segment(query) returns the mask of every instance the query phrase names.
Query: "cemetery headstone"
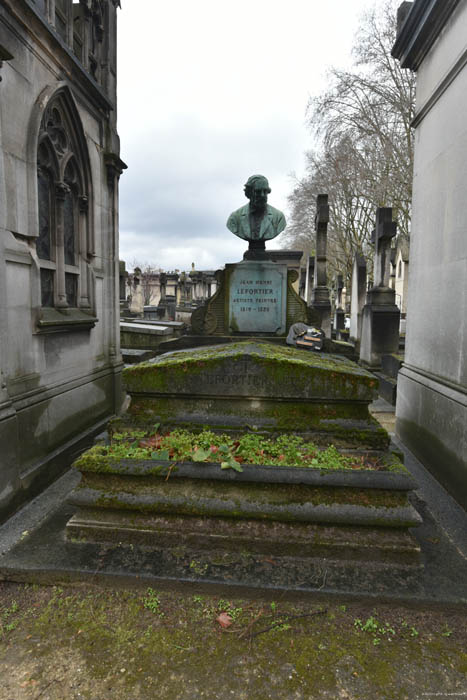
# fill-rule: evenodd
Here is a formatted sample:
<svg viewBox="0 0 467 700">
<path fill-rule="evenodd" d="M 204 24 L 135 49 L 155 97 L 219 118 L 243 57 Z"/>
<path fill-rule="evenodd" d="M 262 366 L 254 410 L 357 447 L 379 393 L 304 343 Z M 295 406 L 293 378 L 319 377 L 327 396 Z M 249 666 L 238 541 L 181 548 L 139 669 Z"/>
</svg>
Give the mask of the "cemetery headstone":
<svg viewBox="0 0 467 700">
<path fill-rule="evenodd" d="M 230 332 L 243 333 L 267 333 L 284 335 L 286 327 L 287 266 L 263 261 L 245 261 L 239 265 L 226 265 L 226 276 L 228 288 L 228 327 Z"/>
</svg>

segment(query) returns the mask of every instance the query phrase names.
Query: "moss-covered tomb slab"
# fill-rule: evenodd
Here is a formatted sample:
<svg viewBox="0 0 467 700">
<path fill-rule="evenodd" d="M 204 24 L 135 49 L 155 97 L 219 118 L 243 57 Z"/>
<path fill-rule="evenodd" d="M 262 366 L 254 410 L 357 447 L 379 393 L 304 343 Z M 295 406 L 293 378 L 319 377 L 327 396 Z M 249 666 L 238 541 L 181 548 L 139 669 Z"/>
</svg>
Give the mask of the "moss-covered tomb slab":
<svg viewBox="0 0 467 700">
<path fill-rule="evenodd" d="M 188 351 L 180 351 L 167 354 L 124 370 L 124 383 L 130 394 L 156 395 L 253 397 L 315 401 L 347 401 L 368 403 L 372 401 L 377 389 L 377 380 L 373 375 L 349 360 L 343 357 L 299 350 L 295 348 L 278 346 L 265 342 L 244 341 L 223 346 L 215 346 Z"/>
</svg>

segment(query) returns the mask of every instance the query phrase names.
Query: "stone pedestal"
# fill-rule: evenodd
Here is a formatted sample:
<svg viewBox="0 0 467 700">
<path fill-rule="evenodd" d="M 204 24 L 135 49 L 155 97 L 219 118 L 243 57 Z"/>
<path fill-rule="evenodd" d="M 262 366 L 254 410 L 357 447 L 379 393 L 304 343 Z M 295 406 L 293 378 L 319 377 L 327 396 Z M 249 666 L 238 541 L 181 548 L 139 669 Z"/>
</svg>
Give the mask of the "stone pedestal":
<svg viewBox="0 0 467 700">
<path fill-rule="evenodd" d="M 331 304 L 329 298 L 329 291 L 327 287 L 321 287 L 315 287 L 312 291 L 312 301 L 311 305 L 313 310 L 320 318 L 319 326 L 325 334 L 326 338 L 331 338 Z"/>
<path fill-rule="evenodd" d="M 375 287 L 368 292 L 367 303 L 363 308 L 362 315 L 362 330 L 360 350 L 360 362 L 370 367 L 377 368 L 381 366 L 382 355 L 386 354 L 397 353 L 399 342 L 400 311 L 395 302 L 395 291 L 388 287 Z"/>
<path fill-rule="evenodd" d="M 329 220 L 328 194 L 318 194 L 316 204 L 315 226 L 316 234 L 316 251 L 314 271 L 314 281 L 311 299 L 311 305 L 313 310 L 320 319 L 320 327 L 325 334 L 326 338 L 331 338 L 331 307 L 329 291 L 327 284 L 327 228 Z"/>
</svg>

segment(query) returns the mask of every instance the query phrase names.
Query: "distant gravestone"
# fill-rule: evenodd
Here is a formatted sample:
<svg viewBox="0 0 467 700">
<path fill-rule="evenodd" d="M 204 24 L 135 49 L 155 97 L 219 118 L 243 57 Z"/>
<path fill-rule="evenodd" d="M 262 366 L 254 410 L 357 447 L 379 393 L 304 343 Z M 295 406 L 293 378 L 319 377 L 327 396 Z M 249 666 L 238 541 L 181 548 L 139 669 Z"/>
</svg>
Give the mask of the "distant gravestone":
<svg viewBox="0 0 467 700">
<path fill-rule="evenodd" d="M 320 320 L 319 326 L 321 327 L 327 337 L 331 338 L 331 308 L 329 290 L 327 286 L 327 228 L 329 220 L 328 194 L 320 194 L 317 196 L 315 222 L 316 238 L 316 251 L 314 271 L 314 284 L 312 294 L 312 307 L 319 314 Z"/>
<path fill-rule="evenodd" d="M 339 336 L 340 331 L 344 330 L 345 326 L 345 313 L 342 307 L 343 278 L 343 277 L 340 273 L 336 278 L 336 307 L 334 317 L 334 329 L 336 333 L 336 336 Z"/>
<path fill-rule="evenodd" d="M 390 260 L 391 240 L 396 235 L 397 225 L 392 219 L 392 208 L 378 208 L 376 214 L 376 227 L 373 234 L 375 247 L 374 260 L 374 274 L 375 286 L 368 292 L 367 300 L 362 313 L 362 333 L 360 349 L 360 362 L 365 365 L 376 368 L 381 366 L 381 359 L 384 354 L 397 353 L 399 345 L 399 333 L 400 311 L 395 302 L 395 290 L 389 287 L 390 271 Z"/>
<path fill-rule="evenodd" d="M 374 237 L 375 250 L 374 261 L 374 283 L 376 288 L 389 288 L 390 271 L 391 263 L 391 242 L 397 232 L 397 223 L 392 220 L 392 208 L 381 207 L 377 209 L 376 220 L 376 227 L 373 233 Z"/>
<path fill-rule="evenodd" d="M 350 340 L 357 344 L 361 338 L 362 311 L 365 304 L 367 287 L 367 276 L 366 261 L 363 255 L 356 253 L 354 257 L 352 273 L 351 296 Z"/>
</svg>

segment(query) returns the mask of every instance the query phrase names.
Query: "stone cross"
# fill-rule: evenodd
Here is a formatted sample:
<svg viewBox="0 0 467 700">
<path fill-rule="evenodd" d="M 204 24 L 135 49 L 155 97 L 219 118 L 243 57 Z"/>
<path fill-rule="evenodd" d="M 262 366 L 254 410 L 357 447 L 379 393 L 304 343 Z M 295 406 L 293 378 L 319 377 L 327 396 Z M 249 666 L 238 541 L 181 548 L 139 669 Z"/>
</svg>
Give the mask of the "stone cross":
<svg viewBox="0 0 467 700">
<path fill-rule="evenodd" d="M 315 219 L 316 241 L 316 251 L 314 277 L 314 287 L 327 287 L 327 274 L 326 270 L 327 258 L 327 228 L 329 220 L 329 215 L 328 194 L 319 194 L 317 197 L 317 205 Z"/>
<path fill-rule="evenodd" d="M 376 213 L 376 227 L 372 235 L 372 241 L 375 245 L 374 262 L 374 286 L 388 288 L 390 276 L 390 251 L 392 238 L 396 235 L 397 229 L 397 223 L 392 221 L 392 208 L 388 207 L 378 207 Z"/>
</svg>

